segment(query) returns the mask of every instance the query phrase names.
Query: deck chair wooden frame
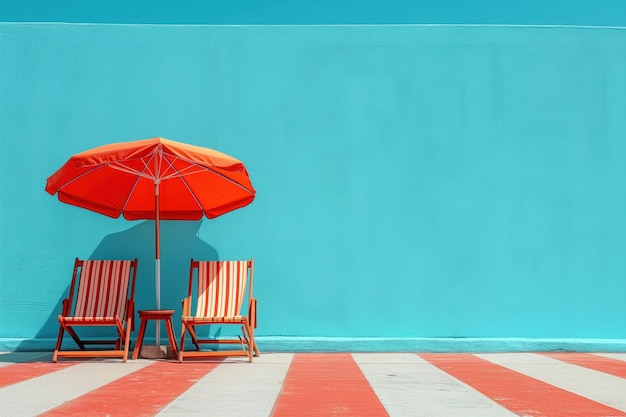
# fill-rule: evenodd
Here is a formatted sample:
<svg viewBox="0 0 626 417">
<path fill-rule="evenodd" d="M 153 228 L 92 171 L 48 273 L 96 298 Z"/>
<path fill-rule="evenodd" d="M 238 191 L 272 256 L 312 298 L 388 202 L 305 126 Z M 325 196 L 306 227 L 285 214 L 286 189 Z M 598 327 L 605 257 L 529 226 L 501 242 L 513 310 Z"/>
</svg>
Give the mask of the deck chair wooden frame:
<svg viewBox="0 0 626 417">
<path fill-rule="evenodd" d="M 53 356 L 53 362 L 57 362 L 59 357 L 119 357 L 127 361 L 130 342 L 130 333 L 134 326 L 133 320 L 134 312 L 134 297 L 137 267 L 137 259 L 132 260 L 81 260 L 76 257 L 68 298 L 63 300 L 62 313 L 57 317 L 60 325 L 56 347 Z M 81 339 L 77 333 L 75 327 L 107 326 L 115 328 L 115 334 L 110 339 L 90 340 Z M 63 338 L 65 331 L 69 334 L 81 350 L 61 350 Z M 110 345 L 114 345 L 114 349 L 104 350 L 87 349 L 87 345 Z"/>
<path fill-rule="evenodd" d="M 183 358 L 189 358 L 223 356 L 247 356 L 250 362 L 260 353 L 254 338 L 254 330 L 257 324 L 256 315 L 257 300 L 253 297 L 253 287 L 254 265 L 253 259 L 246 261 L 199 261 L 191 259 L 188 294 L 182 302 L 182 329 L 179 353 L 179 361 L 183 362 Z M 205 339 L 199 338 L 196 330 L 196 326 L 211 325 L 240 325 L 242 334 L 239 338 Z M 238 350 L 201 350 L 201 345 L 218 345 L 221 344 L 236 344 L 242 347 Z M 197 351 L 185 351 L 185 336 L 188 332 Z M 247 315 L 241 314 L 244 300 L 248 300 Z M 194 287 L 198 293 L 193 298 Z"/>
</svg>

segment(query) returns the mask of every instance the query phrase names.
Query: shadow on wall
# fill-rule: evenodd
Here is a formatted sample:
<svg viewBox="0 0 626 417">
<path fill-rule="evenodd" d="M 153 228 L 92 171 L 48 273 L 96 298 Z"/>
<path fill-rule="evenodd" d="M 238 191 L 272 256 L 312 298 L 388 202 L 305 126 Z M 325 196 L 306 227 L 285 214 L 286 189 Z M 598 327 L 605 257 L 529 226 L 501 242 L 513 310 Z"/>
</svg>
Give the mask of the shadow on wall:
<svg viewBox="0 0 626 417">
<path fill-rule="evenodd" d="M 181 300 L 187 295 L 190 258 L 205 260 L 219 260 L 218 252 L 210 245 L 199 238 L 197 234 L 203 220 L 198 221 L 161 221 L 161 290 L 160 305 L 162 309 L 175 309 L 174 327 L 178 335 L 180 328 L 179 318 L 181 313 Z M 89 259 L 138 259 L 137 279 L 135 297 L 135 313 L 142 309 L 152 309 L 156 308 L 155 265 L 155 234 L 153 221 L 145 221 L 127 230 L 106 236 L 92 253 Z M 57 318 L 61 311 L 62 300 L 68 296 L 73 264 L 67 268 L 70 272 L 67 278 L 68 284 L 51 315 L 37 334 L 37 338 L 56 338 L 60 327 Z M 86 328 L 79 334 L 88 337 L 102 334 L 108 329 Z M 154 336 L 154 326 L 149 326 L 146 337 Z M 139 326 L 137 313 L 135 316 L 135 332 Z M 73 343 L 70 337 L 66 335 L 64 343 Z M 166 335 L 162 326 L 161 336 Z"/>
</svg>

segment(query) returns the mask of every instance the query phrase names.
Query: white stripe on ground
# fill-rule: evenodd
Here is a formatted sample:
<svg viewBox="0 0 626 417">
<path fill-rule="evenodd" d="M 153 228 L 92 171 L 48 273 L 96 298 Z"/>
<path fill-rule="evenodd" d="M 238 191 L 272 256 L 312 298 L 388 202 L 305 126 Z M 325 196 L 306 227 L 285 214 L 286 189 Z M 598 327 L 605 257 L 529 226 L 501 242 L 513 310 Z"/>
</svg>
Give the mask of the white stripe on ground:
<svg viewBox="0 0 626 417">
<path fill-rule="evenodd" d="M 89 392 L 121 377 L 129 374 L 151 364 L 149 361 L 116 362 L 110 361 L 100 361 L 82 363 L 15 384 L 0 389 L 0 400 L 1 408 L 0 412 L 1 416 L 20 417 L 35 416 Z"/>
<path fill-rule="evenodd" d="M 528 353 L 513 353 L 505 354 L 494 353 L 476 355 L 491 362 L 547 383 L 557 387 L 574 393 L 622 411 L 626 411 L 626 379 L 564 362 L 538 354 Z"/>
<path fill-rule="evenodd" d="M 43 362 L 51 362 L 52 354 L 44 352 L 4 352 L 0 354 L 0 368 L 18 363 L 27 362 L 32 362 L 36 360 Z"/>
<path fill-rule="evenodd" d="M 266 417 L 270 415 L 280 391 L 294 354 L 277 354 L 262 354 L 251 363 L 245 362 L 225 362 L 209 373 L 172 402 L 156 416 L 161 417 L 200 416 L 210 415 L 224 417 Z"/>
<path fill-rule="evenodd" d="M 391 417 L 417 417 L 421 416 L 434 417 L 510 417 L 516 415 L 491 400 L 486 396 L 458 380 L 413 353 L 364 353 L 362 354 L 352 354 L 355 360 Z"/>
<path fill-rule="evenodd" d="M 619 360 L 624 361 L 626 361 L 626 353 L 598 353 L 595 355 L 602 356 L 607 357 L 607 358 Z"/>
</svg>

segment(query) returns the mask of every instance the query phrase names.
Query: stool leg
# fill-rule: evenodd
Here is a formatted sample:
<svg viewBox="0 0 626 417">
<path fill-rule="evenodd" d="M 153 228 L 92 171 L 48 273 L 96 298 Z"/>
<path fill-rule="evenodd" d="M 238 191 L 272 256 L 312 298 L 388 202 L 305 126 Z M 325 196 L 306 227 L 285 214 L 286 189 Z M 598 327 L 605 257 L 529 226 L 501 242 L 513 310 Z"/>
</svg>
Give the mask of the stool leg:
<svg viewBox="0 0 626 417">
<path fill-rule="evenodd" d="M 166 327 L 168 332 L 168 336 L 174 359 L 178 359 L 178 355 L 175 338 L 174 333 L 173 325 L 171 319 L 167 319 L 166 322 Z"/>
<path fill-rule="evenodd" d="M 135 348 L 134 350 L 132 359 L 135 360 L 137 359 L 141 348 L 146 328 L 147 320 L 142 318 L 138 337 Z"/>
</svg>

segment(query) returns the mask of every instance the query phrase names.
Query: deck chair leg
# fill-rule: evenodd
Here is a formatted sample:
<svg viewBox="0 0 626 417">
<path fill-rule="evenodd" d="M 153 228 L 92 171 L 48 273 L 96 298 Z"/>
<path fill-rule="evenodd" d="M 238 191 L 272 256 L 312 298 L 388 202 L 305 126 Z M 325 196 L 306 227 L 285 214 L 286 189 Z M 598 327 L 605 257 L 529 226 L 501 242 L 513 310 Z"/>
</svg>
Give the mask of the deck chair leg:
<svg viewBox="0 0 626 417">
<path fill-rule="evenodd" d="M 248 342 L 248 352 L 249 362 L 251 363 L 253 360 L 253 356 L 254 350 L 253 346 L 254 344 L 254 340 L 249 324 L 246 322 L 244 323 L 245 333 L 247 333 L 247 337 L 246 339 Z"/>
<path fill-rule="evenodd" d="M 261 352 L 259 352 L 259 348 L 256 343 L 256 340 L 254 340 L 254 335 L 251 335 L 250 338 L 250 348 L 252 351 L 255 357 L 257 357 L 261 356 Z"/>
<path fill-rule="evenodd" d="M 249 349 L 253 352 L 253 356 L 257 357 L 260 356 L 260 352 L 254 338 L 254 328 L 249 322 L 244 324 L 242 327 L 246 329 L 248 336 L 247 341 L 248 339 L 248 345 Z"/>
<path fill-rule="evenodd" d="M 196 350 L 200 351 L 200 343 L 196 334 L 194 325 L 189 325 L 188 328 L 189 333 L 196 348 Z"/>
<path fill-rule="evenodd" d="M 58 354 L 61 348 L 63 336 L 64 336 L 64 327 L 60 326 L 56 345 L 52 360 L 52 362 L 56 363 L 58 359 Z"/>
<path fill-rule="evenodd" d="M 256 343 L 256 341 L 254 337 L 254 330 L 255 329 L 251 328 L 250 340 L 251 344 L 250 348 L 253 350 L 253 353 L 255 357 L 259 357 L 260 356 L 260 352 Z"/>
<path fill-rule="evenodd" d="M 129 327 L 125 328 L 123 324 L 117 316 L 116 319 L 116 326 L 118 334 L 118 338 L 116 340 L 115 346 L 115 350 L 123 351 L 128 341 L 127 330 L 129 330 Z M 128 323 L 126 324 L 130 324 L 130 317 L 127 318 Z"/>
<path fill-rule="evenodd" d="M 123 362 L 127 362 L 128 355 L 130 344 L 130 334 L 132 322 L 132 317 L 129 317 L 126 325 L 126 329 L 125 340 L 123 341 L 124 345 L 124 347 Z"/>
<path fill-rule="evenodd" d="M 183 357 L 185 338 L 186 329 L 186 325 L 183 321 L 182 327 L 181 336 L 178 355 L 179 353 L 179 363 L 183 363 Z"/>
</svg>

